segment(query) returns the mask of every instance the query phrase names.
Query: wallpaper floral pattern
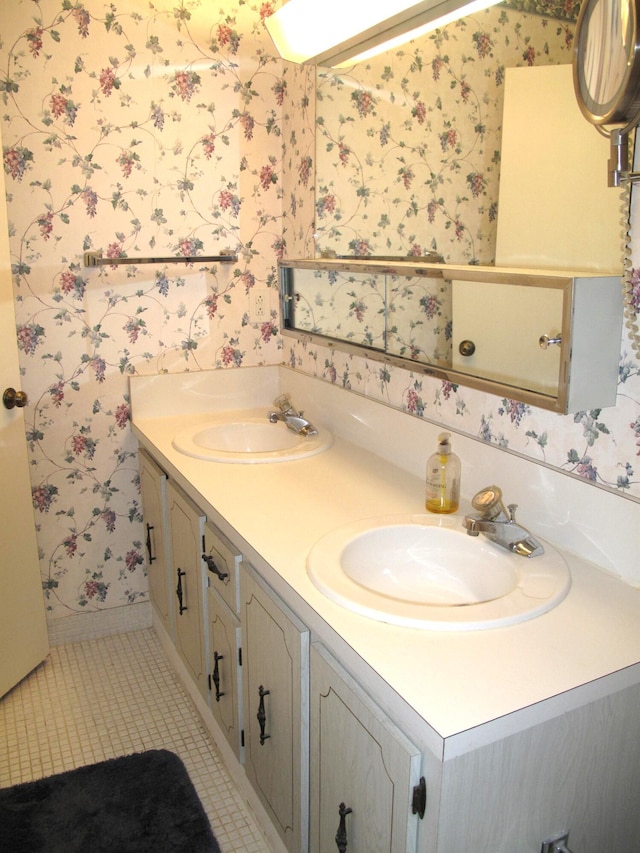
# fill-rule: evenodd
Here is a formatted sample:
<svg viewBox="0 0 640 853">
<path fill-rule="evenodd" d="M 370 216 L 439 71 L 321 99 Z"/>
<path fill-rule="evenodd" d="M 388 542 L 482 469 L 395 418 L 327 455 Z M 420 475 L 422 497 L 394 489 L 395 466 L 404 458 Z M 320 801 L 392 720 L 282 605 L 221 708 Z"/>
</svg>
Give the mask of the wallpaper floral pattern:
<svg viewBox="0 0 640 853">
<path fill-rule="evenodd" d="M 290 269 L 288 291 L 290 298 L 289 327 L 366 346 L 386 353 L 451 368 L 452 364 L 452 287 L 451 280 L 433 276 L 388 276 L 384 274 L 300 269 Z"/>
<path fill-rule="evenodd" d="M 495 254 L 500 163 L 500 144 L 505 68 L 526 65 L 571 63 L 574 24 L 520 12 L 500 5 L 436 31 L 402 48 L 347 69 L 319 69 L 317 87 L 316 241 L 318 254 L 422 256 L 435 251 L 449 263 L 493 263 Z"/>
<path fill-rule="evenodd" d="M 147 597 L 136 447 L 129 428 L 128 374 L 281 362 L 460 430 L 640 500 L 637 457 L 640 446 L 640 389 L 638 365 L 625 336 L 621 350 L 619 403 L 615 408 L 563 418 L 281 335 L 276 295 L 277 258 L 311 256 L 317 245 L 336 246 L 367 239 L 362 225 L 374 209 L 368 175 L 353 165 L 368 166 L 368 155 L 353 150 L 351 128 L 381 125 L 370 138 L 372 150 L 396 151 L 392 175 L 402 203 L 386 198 L 389 223 L 375 216 L 376 250 L 389 248 L 421 255 L 432 246 L 434 231 L 419 233 L 412 204 L 423 207 L 419 171 L 433 161 L 439 251 L 464 250 L 470 260 L 490 255 L 496 167 L 492 142 L 500 119 L 486 103 L 468 107 L 471 136 L 485 151 L 481 163 L 457 126 L 435 129 L 434 152 L 410 151 L 402 139 L 433 126 L 440 110 L 433 63 L 435 49 L 440 84 L 453 88 L 462 102 L 475 100 L 466 79 L 488 68 L 499 93 L 499 63 L 492 55 L 505 36 L 498 16 L 432 39 L 428 60 L 424 46 L 407 47 L 394 66 L 395 81 L 402 84 L 413 63 L 422 62 L 420 86 L 405 82 L 401 97 L 409 116 L 381 146 L 389 92 L 383 77 L 371 104 L 357 85 L 325 75 L 319 79 L 319 95 L 327 105 L 342 90 L 344 127 L 316 126 L 315 70 L 284 64 L 276 58 L 262 21 L 278 6 L 277 0 L 113 0 L 11 0 L 0 5 L 0 114 L 23 389 L 30 395 L 27 420 L 34 505 L 46 602 L 51 619 L 139 602 Z M 83 252 L 92 249 L 116 258 L 237 252 L 237 263 L 84 268 Z M 271 295 L 271 319 L 258 327 L 249 321 L 249 295 L 254 287 L 266 287 Z M 517 40 L 523 61 L 547 61 L 545 31 L 539 43 Z M 325 170 L 315 183 L 316 134 L 333 160 L 333 174 Z M 331 200 L 336 173 L 352 175 L 343 195 Z M 441 189 L 454 194 L 440 205 Z"/>
<path fill-rule="evenodd" d="M 23 388 L 31 400 L 27 415 L 33 494 L 45 595 L 50 618 L 136 602 L 147 595 L 135 442 L 129 430 L 128 374 L 135 372 L 175 371 L 279 361 L 281 346 L 275 295 L 270 320 L 257 327 L 248 321 L 248 296 L 253 287 L 273 287 L 277 261 L 282 252 L 281 108 L 285 93 L 281 62 L 273 57 L 263 21 L 274 10 L 270 2 L 209 4 L 194 0 L 102 2 L 98 0 L 13 0 L 0 8 L 0 93 L 4 102 L 1 122 Z M 91 248 L 113 258 L 213 255 L 225 250 L 239 254 L 237 264 L 83 267 L 83 252 Z"/>
</svg>

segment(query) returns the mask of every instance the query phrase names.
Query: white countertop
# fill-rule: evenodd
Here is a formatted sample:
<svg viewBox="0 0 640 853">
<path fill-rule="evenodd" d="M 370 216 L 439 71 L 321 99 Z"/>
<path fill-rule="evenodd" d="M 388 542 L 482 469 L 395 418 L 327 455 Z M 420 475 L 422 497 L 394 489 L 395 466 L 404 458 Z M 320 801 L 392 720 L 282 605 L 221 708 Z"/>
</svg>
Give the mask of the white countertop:
<svg viewBox="0 0 640 853">
<path fill-rule="evenodd" d="M 353 613 L 327 599 L 309 580 L 304 566 L 309 550 L 326 532 L 346 522 L 371 516 L 424 511 L 424 477 L 413 475 L 338 435 L 329 451 L 307 459 L 273 464 L 224 464 L 192 458 L 172 448 L 172 437 L 187 424 L 206 422 L 211 401 L 200 395 L 197 405 L 187 412 L 167 401 L 161 376 L 132 380 L 133 430 L 144 446 L 222 530 L 247 544 L 245 556 L 261 570 L 263 560 L 272 575 L 266 578 L 294 609 L 301 600 L 309 609 L 300 617 L 310 619 L 315 638 L 322 638 L 323 626 L 338 636 L 381 677 L 430 728 L 433 752 L 456 754 L 640 680 L 640 591 L 577 557 L 565 554 L 572 574 L 572 589 L 555 610 L 512 627 L 474 631 L 444 632 L 392 626 Z M 260 393 L 268 397 L 273 390 L 265 385 Z M 223 394 L 212 404 L 219 410 Z M 149 399 L 160 390 L 159 402 Z"/>
</svg>

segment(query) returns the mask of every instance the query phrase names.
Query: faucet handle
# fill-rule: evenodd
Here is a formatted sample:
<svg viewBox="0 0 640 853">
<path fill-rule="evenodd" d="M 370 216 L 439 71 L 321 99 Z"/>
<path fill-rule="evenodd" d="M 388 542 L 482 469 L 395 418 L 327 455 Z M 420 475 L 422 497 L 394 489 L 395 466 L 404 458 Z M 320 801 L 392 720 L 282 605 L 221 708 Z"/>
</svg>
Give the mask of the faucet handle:
<svg viewBox="0 0 640 853">
<path fill-rule="evenodd" d="M 497 486 L 493 485 L 484 488 L 475 495 L 472 500 L 472 507 L 481 513 L 482 517 L 491 520 L 498 516 L 503 509 L 502 500 L 502 490 Z"/>
<path fill-rule="evenodd" d="M 286 392 L 276 398 L 273 402 L 273 405 L 277 407 L 283 413 L 287 411 L 291 408 L 291 401 L 290 397 Z"/>
</svg>

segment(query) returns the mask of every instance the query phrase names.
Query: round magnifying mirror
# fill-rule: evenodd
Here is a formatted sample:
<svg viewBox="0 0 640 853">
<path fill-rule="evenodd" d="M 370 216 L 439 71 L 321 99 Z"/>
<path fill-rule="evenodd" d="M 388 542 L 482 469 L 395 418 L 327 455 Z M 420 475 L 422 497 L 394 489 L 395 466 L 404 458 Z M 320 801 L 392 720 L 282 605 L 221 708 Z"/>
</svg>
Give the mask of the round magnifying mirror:
<svg viewBox="0 0 640 853">
<path fill-rule="evenodd" d="M 586 118 L 596 125 L 628 123 L 635 119 L 640 109 L 640 42 L 638 4 L 640 0 L 584 0 L 577 23 L 574 59 L 574 85 L 579 105 Z"/>
</svg>

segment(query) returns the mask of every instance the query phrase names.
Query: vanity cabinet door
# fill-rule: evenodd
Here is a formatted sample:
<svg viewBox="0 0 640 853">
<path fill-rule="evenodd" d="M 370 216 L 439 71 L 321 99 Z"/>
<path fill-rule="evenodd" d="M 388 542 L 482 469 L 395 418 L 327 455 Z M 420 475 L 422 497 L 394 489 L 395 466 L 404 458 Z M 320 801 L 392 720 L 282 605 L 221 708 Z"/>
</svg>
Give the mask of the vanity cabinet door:
<svg viewBox="0 0 640 853">
<path fill-rule="evenodd" d="M 310 705 L 311 727 L 310 807 L 311 813 L 310 853 L 328 853 L 337 849 L 355 853 L 416 853 L 419 817 L 412 810 L 413 787 L 420 784 L 421 753 L 415 747 L 322 647 L 314 645 L 311 650 L 311 686 Z M 342 848 L 337 844 L 339 840 L 346 845 Z"/>
<path fill-rule="evenodd" d="M 241 705 L 239 669 L 240 641 L 240 622 L 238 617 L 230 611 L 210 587 L 208 593 L 209 661 L 209 687 L 211 694 L 211 707 L 213 715 L 239 760 L 242 754 L 241 739 Z"/>
<path fill-rule="evenodd" d="M 243 645 L 243 673 L 245 728 L 245 767 L 247 775 L 265 807 L 290 853 L 307 853 L 308 842 L 308 631 L 291 611 L 274 597 L 267 587 L 258 581 L 252 570 L 243 564 L 241 575 Z"/>
<path fill-rule="evenodd" d="M 191 676 L 204 697 L 208 699 L 208 686 L 205 643 L 204 598 L 204 573 L 202 557 L 202 548 L 205 517 L 192 501 L 171 482 L 167 486 L 168 512 L 170 522 L 173 583 L 175 594 L 175 645 Z"/>
<path fill-rule="evenodd" d="M 172 620 L 173 606 L 168 561 L 166 502 L 167 476 L 152 459 L 140 450 L 139 457 L 141 496 L 144 523 L 148 581 L 150 598 L 157 614 L 170 637 L 174 635 Z"/>
</svg>

